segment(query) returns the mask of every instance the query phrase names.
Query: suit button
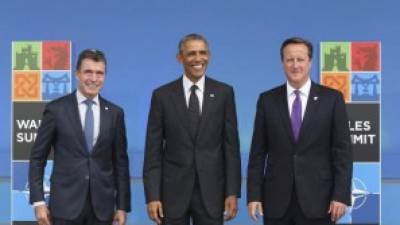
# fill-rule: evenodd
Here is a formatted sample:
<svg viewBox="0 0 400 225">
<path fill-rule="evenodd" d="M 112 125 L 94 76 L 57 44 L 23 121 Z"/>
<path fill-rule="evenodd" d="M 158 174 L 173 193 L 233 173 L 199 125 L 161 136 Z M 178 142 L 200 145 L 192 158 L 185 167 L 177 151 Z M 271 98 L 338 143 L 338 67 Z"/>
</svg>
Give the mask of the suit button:
<svg viewBox="0 0 400 225">
<path fill-rule="evenodd" d="M 86 175 L 85 178 L 85 180 L 89 180 L 89 175 Z"/>
</svg>

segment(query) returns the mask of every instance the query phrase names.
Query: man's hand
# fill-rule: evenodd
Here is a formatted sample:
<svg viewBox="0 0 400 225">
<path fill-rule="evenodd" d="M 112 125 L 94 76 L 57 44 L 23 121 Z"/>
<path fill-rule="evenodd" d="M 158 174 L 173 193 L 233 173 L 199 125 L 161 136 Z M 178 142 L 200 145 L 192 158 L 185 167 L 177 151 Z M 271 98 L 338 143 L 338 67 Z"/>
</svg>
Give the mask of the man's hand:
<svg viewBox="0 0 400 225">
<path fill-rule="evenodd" d="M 330 206 L 328 212 L 331 216 L 331 220 L 332 222 L 336 222 L 338 220 L 345 214 L 346 210 L 346 205 L 340 202 L 336 201 L 331 201 Z"/>
<path fill-rule="evenodd" d="M 153 202 L 149 202 L 147 206 L 148 216 L 149 216 L 151 220 L 155 221 L 156 223 L 160 225 L 161 223 L 161 219 L 164 217 L 163 212 L 162 203 L 159 201 L 151 201 Z"/>
<path fill-rule="evenodd" d="M 46 205 L 38 205 L 40 206 L 35 206 L 35 214 L 37 221 L 39 225 L 51 225 L 50 215 L 50 211 L 48 209 Z"/>
<path fill-rule="evenodd" d="M 238 209 L 237 197 L 232 195 L 233 196 L 228 196 L 225 200 L 224 218 L 225 221 L 228 221 L 232 219 L 237 215 Z"/>
<path fill-rule="evenodd" d="M 260 202 L 250 202 L 248 205 L 248 213 L 251 219 L 256 222 L 258 221 L 258 216 L 263 216 L 263 212 L 262 203 Z"/>
<path fill-rule="evenodd" d="M 113 224 L 116 223 L 119 225 L 124 225 L 126 224 L 127 216 L 126 212 L 123 210 L 117 210 L 115 213 L 113 220 Z"/>
</svg>

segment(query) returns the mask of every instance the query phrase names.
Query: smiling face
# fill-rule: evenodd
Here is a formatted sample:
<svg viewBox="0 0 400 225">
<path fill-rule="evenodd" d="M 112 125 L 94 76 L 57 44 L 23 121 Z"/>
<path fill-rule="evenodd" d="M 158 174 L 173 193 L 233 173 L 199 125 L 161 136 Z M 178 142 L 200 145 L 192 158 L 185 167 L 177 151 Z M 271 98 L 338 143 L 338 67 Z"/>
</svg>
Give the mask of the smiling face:
<svg viewBox="0 0 400 225">
<path fill-rule="evenodd" d="M 196 82 L 205 74 L 210 56 L 209 50 L 207 45 L 204 41 L 200 40 L 187 40 L 182 46 L 180 51 L 177 56 L 177 60 L 182 64 L 185 74 L 192 82 Z"/>
<path fill-rule="evenodd" d="M 284 70 L 288 81 L 290 85 L 297 89 L 301 88 L 305 84 L 309 78 L 310 71 L 311 67 L 311 59 L 309 56 L 308 47 L 304 44 L 288 44 L 283 50 L 283 56 L 282 61 Z"/>
<path fill-rule="evenodd" d="M 91 59 L 86 58 L 82 60 L 80 68 L 76 73 L 76 75 L 79 81 L 79 87 L 78 87 L 81 93 L 86 97 L 91 99 L 93 98 L 99 93 L 103 86 L 105 77 L 105 63 L 102 61 L 97 62 Z"/>
</svg>

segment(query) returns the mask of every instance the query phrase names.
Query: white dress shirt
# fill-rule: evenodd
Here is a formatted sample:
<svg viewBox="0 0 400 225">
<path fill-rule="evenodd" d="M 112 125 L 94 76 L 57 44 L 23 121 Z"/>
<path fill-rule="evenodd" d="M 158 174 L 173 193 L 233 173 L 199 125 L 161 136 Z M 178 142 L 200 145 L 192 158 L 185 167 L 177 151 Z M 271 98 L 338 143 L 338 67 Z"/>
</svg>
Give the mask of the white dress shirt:
<svg viewBox="0 0 400 225">
<path fill-rule="evenodd" d="M 294 92 L 295 90 L 299 90 L 300 91 L 300 95 L 302 107 L 302 120 L 303 120 L 306 109 L 308 98 L 310 92 L 311 86 L 311 81 L 309 78 L 307 81 L 300 89 L 296 89 L 289 84 L 289 82 L 287 82 L 287 98 L 289 113 L 291 117 L 292 110 L 292 106 L 296 96 Z"/>
<path fill-rule="evenodd" d="M 198 98 L 200 106 L 199 105 L 200 112 L 201 114 L 202 110 L 203 97 L 205 82 L 205 76 L 203 76 L 199 79 L 197 83 L 194 83 L 184 75 L 183 76 L 183 86 L 185 97 L 186 102 L 186 106 L 189 107 L 189 101 L 191 92 L 190 88 L 191 90 L 192 85 L 197 85 L 198 89 L 195 92 Z"/>
</svg>

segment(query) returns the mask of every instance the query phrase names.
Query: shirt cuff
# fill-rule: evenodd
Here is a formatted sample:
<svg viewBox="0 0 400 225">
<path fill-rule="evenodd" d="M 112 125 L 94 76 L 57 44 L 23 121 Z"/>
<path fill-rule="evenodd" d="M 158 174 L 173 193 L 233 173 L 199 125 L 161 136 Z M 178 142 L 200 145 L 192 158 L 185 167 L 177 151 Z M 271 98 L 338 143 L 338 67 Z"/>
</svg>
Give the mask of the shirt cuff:
<svg viewBox="0 0 400 225">
<path fill-rule="evenodd" d="M 39 202 L 34 202 L 33 205 L 34 207 L 46 205 L 45 201 L 37 201 Z"/>
</svg>

